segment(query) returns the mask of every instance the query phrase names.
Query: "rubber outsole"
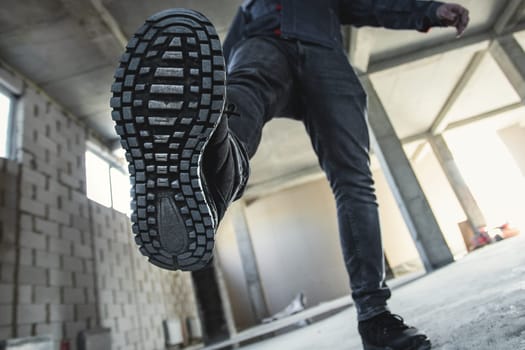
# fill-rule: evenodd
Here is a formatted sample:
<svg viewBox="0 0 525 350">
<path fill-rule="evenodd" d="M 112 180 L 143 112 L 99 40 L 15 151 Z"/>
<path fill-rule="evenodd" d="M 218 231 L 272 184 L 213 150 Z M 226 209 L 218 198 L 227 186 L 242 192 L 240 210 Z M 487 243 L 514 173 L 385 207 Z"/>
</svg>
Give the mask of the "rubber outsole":
<svg viewBox="0 0 525 350">
<path fill-rule="evenodd" d="M 414 340 L 413 343 L 402 349 L 402 350 L 429 350 L 431 349 L 431 344 L 430 340 L 426 339 L 422 343 L 421 340 Z M 388 347 L 382 347 L 371 345 L 364 343 L 363 344 L 363 349 L 366 350 L 401 350 L 401 349 L 387 346 Z"/>
<path fill-rule="evenodd" d="M 212 257 L 216 224 L 216 215 L 201 179 L 201 162 L 205 147 L 221 119 L 225 98 L 225 71 L 221 45 L 215 29 L 206 17 L 199 13 L 185 9 L 171 9 L 152 15 L 130 40 L 115 72 L 111 98 L 112 116 L 129 164 L 132 204 L 132 228 L 139 250 L 153 264 L 169 270 L 197 270 L 206 266 Z"/>
</svg>

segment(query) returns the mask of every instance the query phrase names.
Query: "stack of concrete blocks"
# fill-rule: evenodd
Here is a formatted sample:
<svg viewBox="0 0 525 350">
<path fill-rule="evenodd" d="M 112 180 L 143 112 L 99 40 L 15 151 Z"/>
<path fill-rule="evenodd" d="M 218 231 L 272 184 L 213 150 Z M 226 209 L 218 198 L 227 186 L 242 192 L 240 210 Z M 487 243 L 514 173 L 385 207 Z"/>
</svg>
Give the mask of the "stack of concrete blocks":
<svg viewBox="0 0 525 350">
<path fill-rule="evenodd" d="M 18 187 L 19 167 L 17 163 L 13 161 L 4 159 L 0 159 L 0 339 L 10 338 L 13 334 L 12 326 L 14 317 L 15 285 L 16 250 L 17 238 L 18 196 L 17 198 Z"/>
<path fill-rule="evenodd" d="M 111 328 L 115 349 L 159 349 L 163 347 L 162 330 L 162 319 L 170 316 L 197 317 L 190 278 L 187 274 L 163 271 L 150 265 L 138 252 L 133 242 L 128 219 L 125 215 L 92 202 L 86 196 L 85 174 L 86 126 L 63 111 L 45 95 L 0 66 L 0 81 L 7 82 L 9 86 L 17 86 L 18 91 L 14 91 L 19 97 L 17 119 L 18 136 L 17 161 L 3 161 L 0 172 L 0 228 L 0 338 L 50 334 L 57 340 L 69 339 L 74 350 L 78 331 L 101 326 Z M 193 303 L 189 308 L 179 303 Z"/>
<path fill-rule="evenodd" d="M 101 325 L 112 329 L 112 344 L 114 349 L 132 349 L 134 344 L 138 344 L 137 333 L 140 333 L 134 286 L 134 280 L 132 262 L 130 255 L 129 225 L 127 217 L 96 203 L 91 202 L 91 206 L 95 243 L 95 256 L 99 297 Z"/>
<path fill-rule="evenodd" d="M 137 295 L 137 303 L 139 308 L 141 327 L 144 331 L 140 336 L 147 343 L 155 344 L 155 348 L 159 348 L 163 345 L 164 339 L 164 333 L 161 320 L 173 318 L 179 318 L 184 326 L 187 317 L 197 317 L 197 309 L 192 286 L 191 275 L 188 273 L 174 273 L 159 269 L 150 264 L 145 264 L 142 262 L 143 258 L 135 254 L 134 259 L 135 272 L 137 283 L 136 287 Z M 155 325 L 155 327 L 147 327 L 147 325 Z M 175 301 L 173 296 L 178 296 Z"/>
<path fill-rule="evenodd" d="M 87 202 L 81 175 L 84 170 L 82 154 L 83 128 L 64 116 L 55 106 L 12 74 L 2 70 L 0 77 L 20 97 L 17 116 L 18 140 L 17 158 L 22 162 L 17 180 L 18 186 L 11 186 L 5 191 L 18 198 L 17 211 L 11 218 L 16 220 L 15 246 L 2 244 L 7 256 L 15 255 L 13 296 L 11 302 L 13 311 L 9 326 L 10 330 L 3 337 L 24 337 L 41 334 L 52 334 L 57 339 L 73 337 L 77 330 L 93 325 L 93 310 L 97 309 L 94 300 L 93 272 L 88 221 L 86 216 Z"/>
<path fill-rule="evenodd" d="M 20 189 L 20 233 L 18 278 L 17 337 L 51 333 L 56 339 L 65 338 L 74 342 L 77 332 L 95 326 L 96 310 L 92 241 L 87 198 L 85 194 L 85 169 L 84 162 L 85 142 L 83 126 L 65 115 L 57 106 L 31 88 L 25 88 L 21 103 L 23 116 L 22 141 L 19 154 L 22 161 Z"/>
<path fill-rule="evenodd" d="M 186 273 L 173 272 L 160 269 L 146 262 L 145 258 L 138 253 L 131 232 L 130 222 L 126 216 L 95 203 L 91 202 L 92 221 L 95 239 L 95 255 L 98 289 L 100 291 L 101 325 L 115 330 L 112 334 L 113 349 L 160 349 L 164 347 L 164 336 L 162 326 L 162 320 L 172 317 L 184 318 L 197 315 L 196 305 L 193 294 L 190 275 Z"/>
</svg>

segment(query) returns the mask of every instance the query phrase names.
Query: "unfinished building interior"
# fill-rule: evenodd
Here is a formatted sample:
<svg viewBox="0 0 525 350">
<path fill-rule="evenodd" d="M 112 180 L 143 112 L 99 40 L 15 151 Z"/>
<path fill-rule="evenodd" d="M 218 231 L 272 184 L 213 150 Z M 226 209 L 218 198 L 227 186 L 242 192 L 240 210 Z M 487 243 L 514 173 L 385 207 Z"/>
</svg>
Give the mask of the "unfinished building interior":
<svg viewBox="0 0 525 350">
<path fill-rule="evenodd" d="M 223 40 L 241 0 L 84 0 L 2 0 L 0 7 L 0 345 L 13 350 L 21 340 L 43 344 L 41 349 L 208 349 L 231 348 L 262 349 L 361 349 L 345 266 L 340 251 L 335 201 L 301 122 L 277 117 L 265 127 L 261 145 L 251 164 L 251 174 L 245 196 L 230 207 L 219 229 L 213 266 L 197 273 L 164 271 L 148 263 L 135 247 L 129 217 L 129 182 L 124 156 L 111 118 L 110 89 L 116 64 L 131 35 L 149 15 L 170 7 L 194 8 L 210 17 Z M 450 30 L 434 27 L 428 34 L 372 28 L 342 27 L 345 49 L 368 94 L 372 160 L 389 281 L 394 288 L 392 308 L 426 330 L 436 349 L 525 350 L 525 239 L 518 231 L 525 229 L 525 0 L 457 0 L 471 11 L 471 25 L 460 39 Z M 288 306 L 300 294 L 306 296 L 305 310 L 269 320 Z M 481 228 L 486 241 L 478 239 Z"/>
</svg>

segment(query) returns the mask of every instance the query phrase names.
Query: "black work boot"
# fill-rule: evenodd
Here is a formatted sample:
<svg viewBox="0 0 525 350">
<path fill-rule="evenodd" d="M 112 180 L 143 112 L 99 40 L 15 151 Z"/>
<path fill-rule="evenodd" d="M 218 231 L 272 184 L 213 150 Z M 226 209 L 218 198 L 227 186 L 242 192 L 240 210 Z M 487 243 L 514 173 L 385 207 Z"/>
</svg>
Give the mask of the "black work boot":
<svg viewBox="0 0 525 350">
<path fill-rule="evenodd" d="M 248 159 L 243 147 L 229 131 L 225 112 L 225 66 L 220 42 L 214 27 L 202 14 L 187 9 L 170 9 L 151 16 L 129 42 L 115 74 L 115 82 L 112 86 L 113 97 L 111 101 L 112 116 L 129 164 L 132 188 L 132 228 L 141 253 L 148 257 L 151 263 L 166 269 L 196 270 L 205 266 L 211 259 L 216 229 L 229 203 L 241 194 L 247 180 Z"/>
<path fill-rule="evenodd" d="M 400 316 L 392 314 L 387 311 L 370 319 L 359 322 L 358 328 L 362 339 L 364 350 L 427 350 L 431 348 L 431 344 L 429 339 L 415 328 L 407 326 Z"/>
</svg>

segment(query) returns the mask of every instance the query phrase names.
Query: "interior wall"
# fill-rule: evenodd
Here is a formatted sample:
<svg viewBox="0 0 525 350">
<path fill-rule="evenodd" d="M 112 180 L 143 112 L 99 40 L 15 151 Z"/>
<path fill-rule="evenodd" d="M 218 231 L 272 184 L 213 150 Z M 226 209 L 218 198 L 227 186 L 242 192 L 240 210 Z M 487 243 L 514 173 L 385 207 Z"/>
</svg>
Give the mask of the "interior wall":
<svg viewBox="0 0 525 350">
<path fill-rule="evenodd" d="M 399 276 L 404 274 L 421 270 L 423 267 L 417 250 L 400 211 L 396 200 L 391 191 L 383 172 L 379 169 L 373 171 L 373 176 L 375 183 L 377 199 L 379 206 L 380 223 L 385 254 L 389 264 L 395 276 Z"/>
<path fill-rule="evenodd" d="M 520 169 L 525 178 L 525 124 L 515 124 L 515 125 L 499 130 L 498 133 L 500 137 L 507 147 Z"/>
<path fill-rule="evenodd" d="M 469 186 L 485 217 L 489 229 L 503 224 L 509 221 L 512 226 L 525 227 L 525 181 L 517 160 L 522 158 L 523 151 L 522 147 L 513 152 L 514 147 L 520 147 L 522 143 L 516 143 L 510 138 L 502 137 L 498 131 L 502 128 L 500 118 L 496 118 L 472 124 L 467 127 L 454 129 L 446 132 L 444 136 L 457 162 L 458 167 Z M 522 132 L 517 132 L 520 137 Z M 504 131 L 502 135 L 508 135 Z"/>
<path fill-rule="evenodd" d="M 349 283 L 340 249 L 334 197 L 325 179 L 286 190 L 260 199 L 249 205 L 245 212 L 252 239 L 267 303 L 270 314 L 278 312 L 288 305 L 299 292 L 304 292 L 309 306 L 349 294 Z"/>
<path fill-rule="evenodd" d="M 219 268 L 221 268 L 231 305 L 236 328 L 239 330 L 245 329 L 257 323 L 256 319 L 252 311 L 248 295 L 248 290 L 245 278 L 241 259 L 231 218 L 228 212 L 227 212 L 220 224 L 216 237 L 216 257 L 219 261 Z"/>
<path fill-rule="evenodd" d="M 99 326 L 112 327 L 113 349 L 163 349 L 162 319 L 166 317 L 197 317 L 190 275 L 164 271 L 150 265 L 138 252 L 134 244 L 127 216 L 92 202 L 86 196 L 84 160 L 86 148 L 86 126 L 68 115 L 41 92 L 30 86 L 9 71 L 0 67 L 0 81 L 6 81 L 9 87 L 17 87 L 18 107 L 16 122 L 18 130 L 17 161 L 7 160 L 0 161 L 0 253 L 0 339 L 51 334 L 57 343 L 64 339 L 70 341 L 70 349 L 75 349 L 77 332 Z"/>
<path fill-rule="evenodd" d="M 498 130 L 498 134 L 503 143 L 506 147 L 518 169 L 515 171 L 514 182 L 517 188 L 514 192 L 506 191 L 501 191 L 502 196 L 498 200 L 505 202 L 505 206 L 509 207 L 513 207 L 513 210 L 509 210 L 509 217 L 507 217 L 511 225 L 517 227 L 523 232 L 525 229 L 525 215 L 522 214 L 525 207 L 525 200 L 523 195 L 525 192 L 525 120 L 525 115 L 521 122 L 506 128 Z M 505 172 L 511 169 L 501 168 L 501 172 Z M 520 179 L 520 173 L 522 176 Z"/>
</svg>

